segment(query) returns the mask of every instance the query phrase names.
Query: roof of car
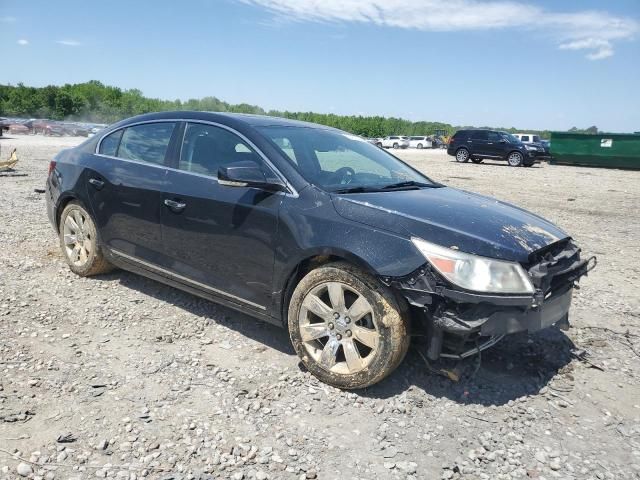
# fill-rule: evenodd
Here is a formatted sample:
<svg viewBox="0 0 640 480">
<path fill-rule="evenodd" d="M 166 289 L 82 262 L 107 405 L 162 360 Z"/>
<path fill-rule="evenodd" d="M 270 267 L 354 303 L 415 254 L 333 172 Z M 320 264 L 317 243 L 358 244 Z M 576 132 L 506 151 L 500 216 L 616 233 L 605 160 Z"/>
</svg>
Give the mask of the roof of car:
<svg viewBox="0 0 640 480">
<path fill-rule="evenodd" d="M 165 112 L 160 112 L 145 114 L 123 120 L 122 124 L 156 120 L 168 119 L 201 120 L 224 123 L 241 123 L 252 127 L 277 126 L 319 128 L 332 129 L 323 125 L 278 117 L 263 115 L 222 112 L 190 111 L 167 111 Z"/>
</svg>

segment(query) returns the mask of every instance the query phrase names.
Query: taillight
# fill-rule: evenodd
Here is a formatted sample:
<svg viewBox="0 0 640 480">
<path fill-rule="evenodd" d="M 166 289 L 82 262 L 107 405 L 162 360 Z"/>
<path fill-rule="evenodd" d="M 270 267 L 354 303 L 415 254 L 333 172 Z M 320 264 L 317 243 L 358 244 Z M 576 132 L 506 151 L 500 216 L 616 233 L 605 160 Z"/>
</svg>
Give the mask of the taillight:
<svg viewBox="0 0 640 480">
<path fill-rule="evenodd" d="M 48 175 L 52 175 L 51 174 L 55 169 L 56 165 L 56 161 L 55 160 L 51 160 L 53 161 L 50 161 L 48 171 Z"/>
</svg>

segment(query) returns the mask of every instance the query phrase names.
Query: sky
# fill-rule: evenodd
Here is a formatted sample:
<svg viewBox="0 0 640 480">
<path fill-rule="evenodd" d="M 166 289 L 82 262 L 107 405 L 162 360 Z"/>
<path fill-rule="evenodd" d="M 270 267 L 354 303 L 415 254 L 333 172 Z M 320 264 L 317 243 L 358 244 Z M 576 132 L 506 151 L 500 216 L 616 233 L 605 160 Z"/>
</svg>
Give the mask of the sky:
<svg viewBox="0 0 640 480">
<path fill-rule="evenodd" d="M 146 95 L 166 99 L 183 99 L 215 96 L 227 102 L 256 104 L 268 109 L 345 114 L 380 115 L 464 125 L 560 130 L 597 126 L 601 131 L 640 131 L 640 0 L 181 0 L 111 0 L 99 4 L 77 0 L 0 0 L 0 84 L 25 84 L 35 86 L 82 82 L 94 79 L 123 89 L 138 88 Z"/>
</svg>

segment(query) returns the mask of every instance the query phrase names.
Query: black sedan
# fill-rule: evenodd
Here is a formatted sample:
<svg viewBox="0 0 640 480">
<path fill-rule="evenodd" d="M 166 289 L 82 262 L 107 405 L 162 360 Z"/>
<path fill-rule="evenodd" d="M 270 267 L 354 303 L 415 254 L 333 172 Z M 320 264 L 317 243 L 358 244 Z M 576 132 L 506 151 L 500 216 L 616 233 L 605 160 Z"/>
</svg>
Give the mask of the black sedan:
<svg viewBox="0 0 640 480">
<path fill-rule="evenodd" d="M 538 330 L 554 324 L 566 325 L 574 284 L 593 264 L 580 257 L 580 251 L 568 234 L 542 218 L 502 202 L 441 185 L 359 137 L 324 126 L 264 116 L 194 112 L 169 112 L 139 116 L 114 124 L 77 147 L 58 154 L 50 165 L 46 194 L 48 213 L 71 271 L 83 276 L 105 273 L 116 265 L 288 328 L 292 344 L 306 367 L 321 380 L 341 388 L 361 388 L 379 381 L 399 366 L 407 351 L 411 334 L 421 330 L 428 338 L 426 356 L 462 358 L 489 347 L 509 333 Z"/>
</svg>

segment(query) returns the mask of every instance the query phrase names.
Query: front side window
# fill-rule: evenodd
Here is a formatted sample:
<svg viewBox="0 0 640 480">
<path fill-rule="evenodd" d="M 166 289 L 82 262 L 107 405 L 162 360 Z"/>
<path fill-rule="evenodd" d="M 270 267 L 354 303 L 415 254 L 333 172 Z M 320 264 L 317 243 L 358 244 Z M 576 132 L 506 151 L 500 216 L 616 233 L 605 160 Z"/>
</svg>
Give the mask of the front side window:
<svg viewBox="0 0 640 480">
<path fill-rule="evenodd" d="M 116 156 L 120 158 L 146 162 L 160 165 L 164 164 L 166 152 L 168 148 L 174 128 L 177 124 L 168 122 L 154 123 L 137 125 L 124 129 Z"/>
<path fill-rule="evenodd" d="M 529 142 L 529 136 L 527 135 L 522 135 L 520 139 L 523 142 Z"/>
<path fill-rule="evenodd" d="M 501 136 L 498 133 L 494 132 L 489 132 L 488 135 L 488 141 L 491 142 L 498 142 L 501 140 Z"/>
<path fill-rule="evenodd" d="M 540 142 L 540 137 L 536 135 L 535 134 L 532 138 L 533 142 L 537 143 Z"/>
<path fill-rule="evenodd" d="M 123 130 L 118 130 L 114 132 L 103 138 L 100 144 L 99 153 L 105 155 L 112 156 L 116 156 L 117 152 L 123 132 Z"/>
<path fill-rule="evenodd" d="M 180 156 L 179 169 L 185 171 L 217 177 L 219 168 L 237 161 L 250 160 L 262 164 L 262 160 L 248 144 L 235 134 L 225 129 L 207 124 L 189 123 L 186 128 Z"/>
<path fill-rule="evenodd" d="M 343 190 L 346 186 L 379 189 L 401 182 L 414 182 L 432 185 L 430 180 L 390 154 L 371 144 L 357 136 L 338 131 L 328 130 L 319 128 L 297 127 L 265 126 L 257 129 L 283 151 L 278 145 L 279 139 L 287 138 L 296 157 L 295 163 L 284 150 L 284 155 L 306 180 L 328 191 Z"/>
</svg>

